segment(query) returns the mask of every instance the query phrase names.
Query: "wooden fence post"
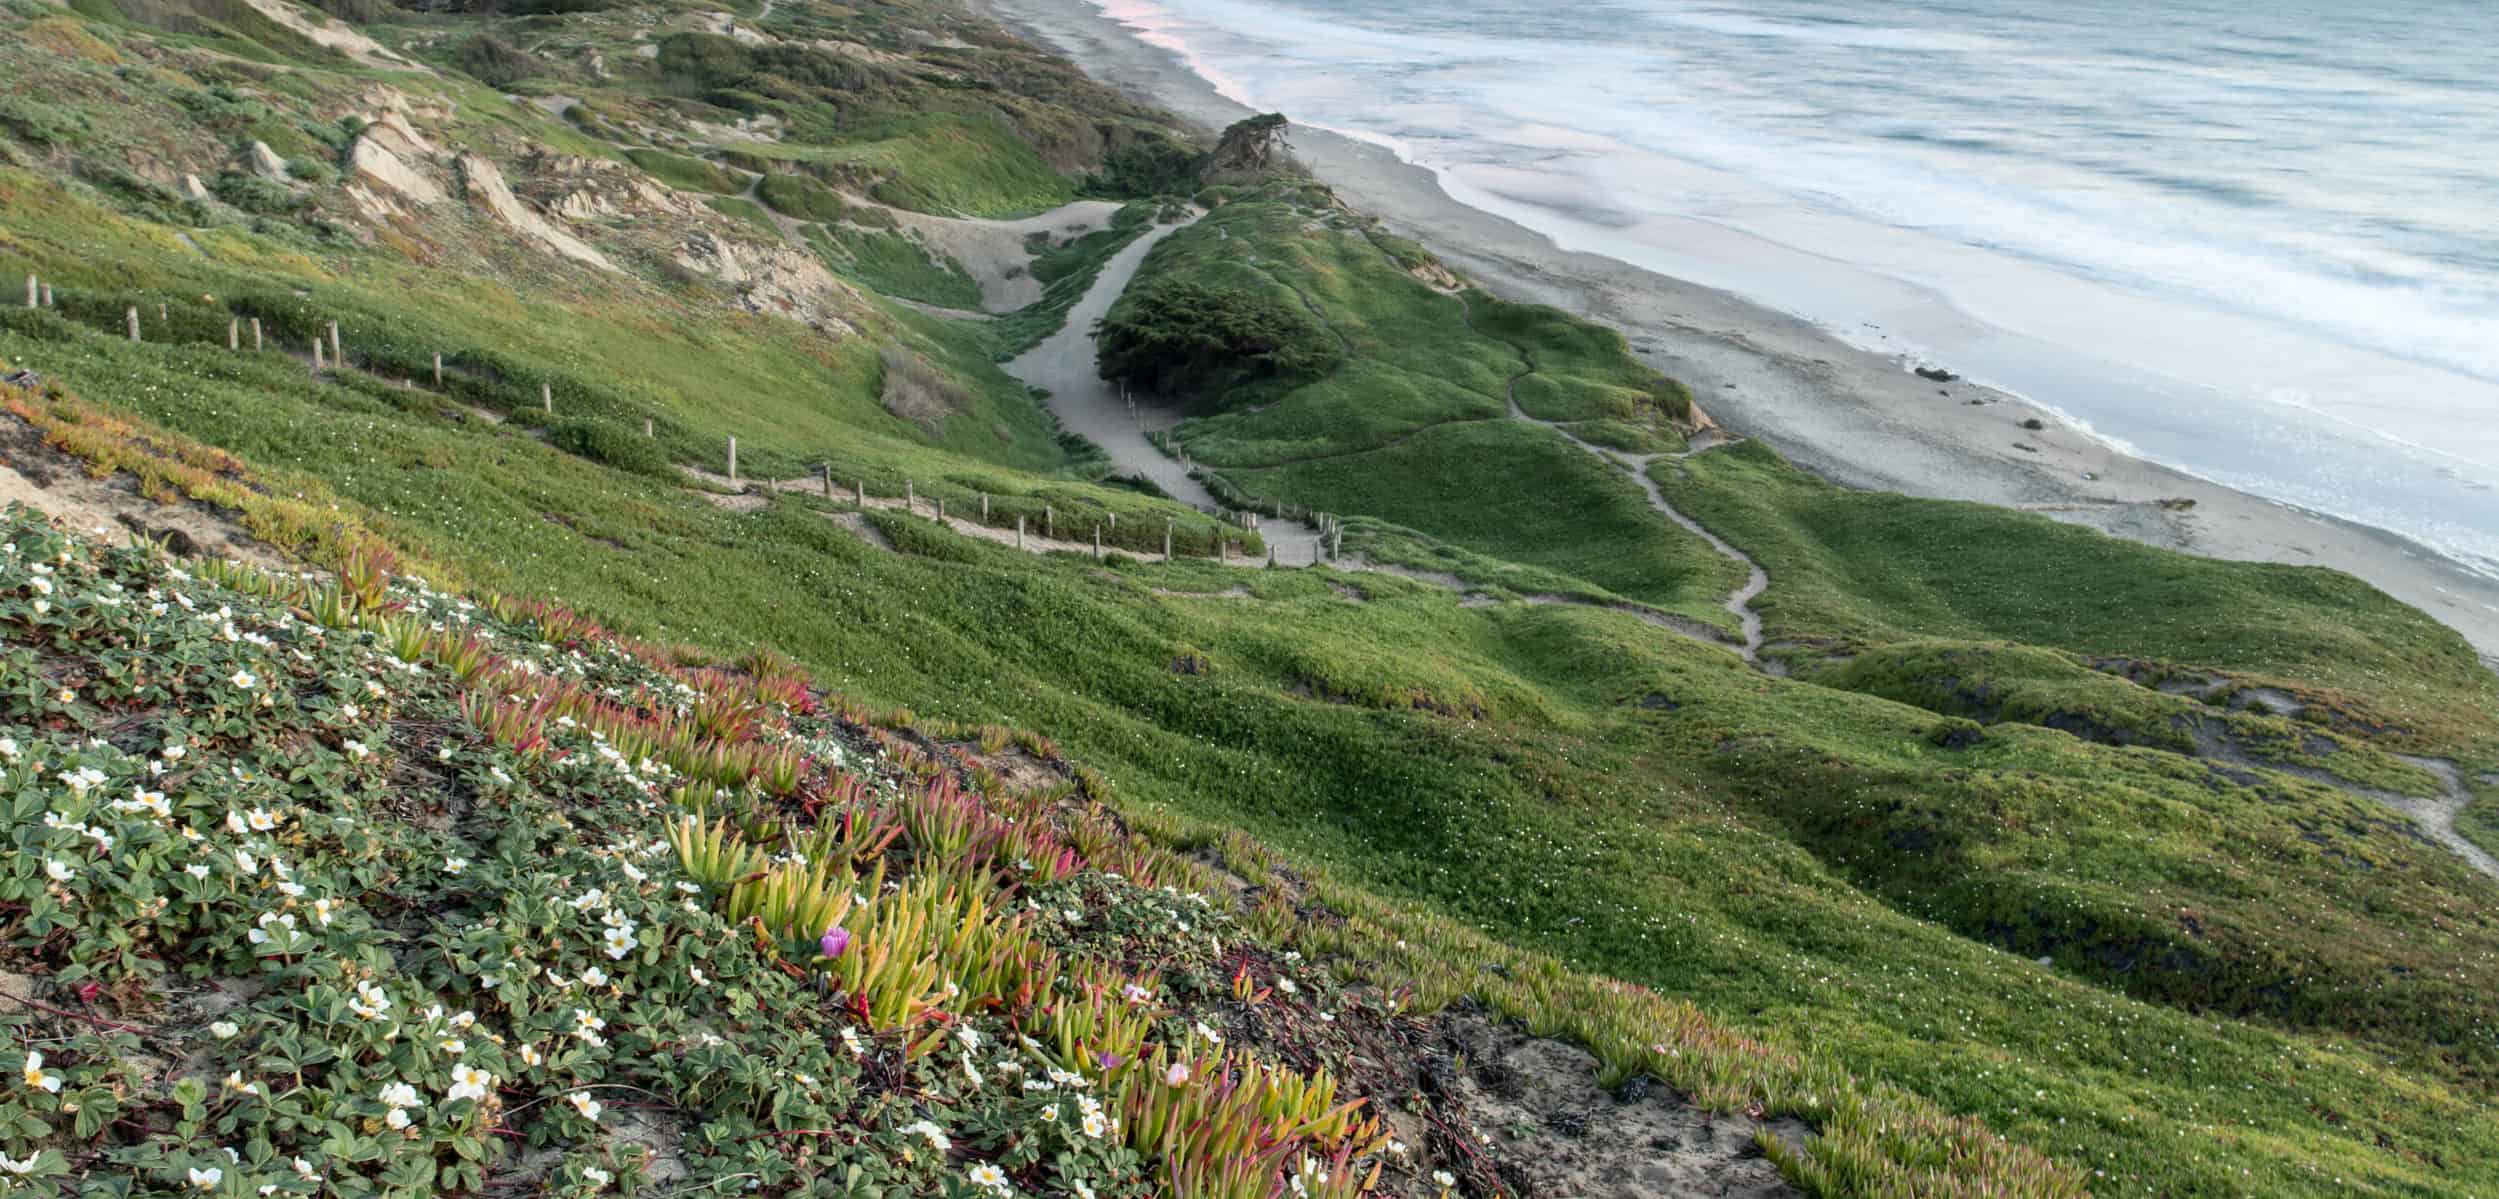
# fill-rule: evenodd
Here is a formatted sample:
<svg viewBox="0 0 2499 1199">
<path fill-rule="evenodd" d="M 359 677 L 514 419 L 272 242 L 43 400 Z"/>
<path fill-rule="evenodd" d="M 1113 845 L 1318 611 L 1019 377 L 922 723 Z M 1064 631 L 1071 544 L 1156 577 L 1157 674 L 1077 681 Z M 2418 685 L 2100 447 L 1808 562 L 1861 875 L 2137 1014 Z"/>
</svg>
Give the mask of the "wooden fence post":
<svg viewBox="0 0 2499 1199">
<path fill-rule="evenodd" d="M 822 485 L 824 497 L 829 501 L 833 500 L 835 496 L 835 486 L 831 467 L 829 461 L 822 465 Z"/>
<path fill-rule="evenodd" d="M 1055 530 L 1054 507 L 1050 505 L 1045 505 L 1045 523 L 1044 538 L 1055 539 Z"/>
<path fill-rule="evenodd" d="M 330 345 L 330 356 L 333 366 L 344 369 L 343 351 L 341 347 L 338 323 L 334 320 L 328 322 L 328 334 Z"/>
<path fill-rule="evenodd" d="M 31 273 L 27 276 L 26 289 L 26 305 L 29 309 L 39 307 L 40 294 L 39 280 L 36 274 Z"/>
<path fill-rule="evenodd" d="M 441 352 L 437 351 L 432 354 L 432 371 L 434 387 L 439 390 L 443 385 L 443 360 Z"/>
<path fill-rule="evenodd" d="M 230 318 L 228 336 L 229 351 L 239 351 L 240 335 L 240 318 Z"/>
<path fill-rule="evenodd" d="M 313 367 L 314 371 L 319 372 L 327 369 L 324 354 L 324 346 L 321 338 L 317 336 L 312 339 Z"/>
<path fill-rule="evenodd" d="M 263 348 L 263 339 L 262 324 L 260 318 L 255 317 L 250 319 L 250 328 L 255 352 L 260 352 Z"/>
<path fill-rule="evenodd" d="M 727 471 L 729 482 L 733 487 L 737 486 L 738 480 L 737 453 L 737 439 L 732 436 L 727 439 Z"/>
<path fill-rule="evenodd" d="M 1015 548 L 1020 549 L 1024 548 L 1024 518 L 1020 516 L 1015 518 Z"/>
<path fill-rule="evenodd" d="M 1164 559 L 1167 561 L 1172 557 L 1173 521 L 1167 517 L 1165 531 L 1163 537 L 1163 544 L 1162 551 Z"/>
<path fill-rule="evenodd" d="M 915 488 L 913 482 L 907 478 L 905 482 L 905 512 L 915 511 L 916 499 Z"/>
<path fill-rule="evenodd" d="M 981 519 L 984 524 L 989 520 L 991 515 L 990 498 L 986 492 L 981 492 L 980 496 L 981 510 Z"/>
<path fill-rule="evenodd" d="M 937 497 L 933 499 L 934 514 L 936 521 L 942 525 L 946 523 L 944 504 L 942 497 Z"/>
<path fill-rule="evenodd" d="M 1103 560 L 1102 527 L 1098 522 L 1093 528 L 1093 541 L 1094 555 L 1097 561 Z"/>
<path fill-rule="evenodd" d="M 52 286 L 48 283 L 43 285 L 41 292 L 42 306 L 48 309 L 56 306 L 54 299 Z"/>
<path fill-rule="evenodd" d="M 655 426 L 653 418 L 645 417 L 643 420 L 644 431 L 646 439 L 650 439 L 655 438 Z"/>
<path fill-rule="evenodd" d="M 551 384 L 542 381 L 541 387 L 542 409 L 547 415 L 552 415 L 554 410 L 552 403 Z M 731 474 L 734 478 L 734 468 Z"/>
<path fill-rule="evenodd" d="M 864 486 L 864 479 L 854 479 L 854 496 L 857 507 L 864 512 L 866 508 Z"/>
<path fill-rule="evenodd" d="M 165 303 L 160 301 L 158 305 L 160 326 L 167 322 L 167 307 Z"/>
<path fill-rule="evenodd" d="M 127 339 L 133 342 L 141 341 L 140 320 L 137 305 L 130 305 L 126 311 L 126 319 Z"/>
</svg>

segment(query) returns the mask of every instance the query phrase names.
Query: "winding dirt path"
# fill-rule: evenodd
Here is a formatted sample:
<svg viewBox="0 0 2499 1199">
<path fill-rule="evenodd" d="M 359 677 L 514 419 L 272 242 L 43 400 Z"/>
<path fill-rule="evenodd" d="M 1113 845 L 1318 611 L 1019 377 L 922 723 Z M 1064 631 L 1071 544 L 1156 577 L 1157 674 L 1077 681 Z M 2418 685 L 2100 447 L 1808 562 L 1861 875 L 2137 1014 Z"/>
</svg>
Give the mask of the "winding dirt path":
<svg viewBox="0 0 2499 1199">
<path fill-rule="evenodd" d="M 2433 799 L 2344 785 L 2344 789 L 2367 796 L 2410 817 L 2430 839 L 2453 851 L 2474 869 L 2493 879 L 2499 879 L 2499 859 L 2462 835 L 2455 826 L 2458 816 L 2475 798 L 2463 781 L 2461 770 L 2449 760 L 2399 754 L 2400 760 L 2429 772 L 2440 780 L 2441 795 Z"/>
<path fill-rule="evenodd" d="M 1516 398 L 1516 383 L 1537 372 L 1533 357 L 1525 347 L 1483 331 L 1475 322 L 1470 303 L 1464 294 L 1457 295 L 1469 330 L 1509 346 L 1520 357 L 1522 367 L 1505 382 L 1505 399 L 1511 418 L 1543 427 L 1599 459 L 1624 468 L 1646 493 L 1652 507 L 1681 529 L 1697 537 L 1717 553 L 1745 567 L 1747 580 L 1723 600 L 1721 606 L 1739 620 L 1741 642 L 1729 642 L 1719 635 L 1707 639 L 1737 652 L 1747 663 L 1763 666 L 1759 653 L 1763 643 L 1761 619 L 1750 603 L 1768 587 L 1768 575 L 1757 562 L 1670 504 L 1647 469 L 1660 458 L 1689 456 L 1656 454 L 1632 455 L 1613 452 L 1580 438 L 1561 423 L 1539 419 L 1525 412 Z"/>
<path fill-rule="evenodd" d="M 1048 395 L 1047 404 L 1065 428 L 1098 444 L 1119 469 L 1145 477 L 1174 499 L 1213 514 L 1226 509 L 1206 486 L 1149 440 L 1115 387 L 1099 377 L 1093 328 L 1125 290 L 1152 249 L 1165 238 L 1195 222 L 1195 214 L 1188 221 L 1156 227 L 1113 256 L 1055 334 L 1003 367 L 1010 375 Z M 1279 521 L 1258 530 L 1281 562 L 1294 563 L 1313 561 L 1321 536 L 1315 528 Z"/>
</svg>

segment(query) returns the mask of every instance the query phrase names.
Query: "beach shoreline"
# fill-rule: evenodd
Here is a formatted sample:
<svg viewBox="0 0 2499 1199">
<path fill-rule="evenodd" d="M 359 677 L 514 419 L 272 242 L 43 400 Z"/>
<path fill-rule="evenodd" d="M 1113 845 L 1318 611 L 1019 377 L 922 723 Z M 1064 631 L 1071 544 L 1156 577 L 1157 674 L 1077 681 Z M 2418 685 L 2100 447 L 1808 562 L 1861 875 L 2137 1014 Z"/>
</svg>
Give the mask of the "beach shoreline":
<svg viewBox="0 0 2499 1199">
<path fill-rule="evenodd" d="M 1544 234 L 1449 196 L 1437 176 L 1377 144 L 1298 124 L 1292 137 L 1296 157 L 1349 204 L 1423 245 L 1497 295 L 1558 306 L 1620 329 L 1643 360 L 1686 383 L 1705 410 L 1727 429 L 1765 440 L 1793 462 L 1843 486 L 2020 508 L 2153 545 L 2217 558 L 2326 566 L 2352 574 L 2458 630 L 2486 660 L 2499 667 L 2499 587 L 2400 535 L 2247 494 L 2123 452 L 2050 410 L 1968 381 L 1921 378 L 1902 359 L 1849 344 L 1819 325 L 1733 295 L 1594 254 L 1564 249 Z M 1247 114 L 1168 48 L 1147 44 L 1086 0 L 977 0 L 981 8 L 1029 38 L 1064 54 L 1097 79 L 1214 129 Z"/>
</svg>

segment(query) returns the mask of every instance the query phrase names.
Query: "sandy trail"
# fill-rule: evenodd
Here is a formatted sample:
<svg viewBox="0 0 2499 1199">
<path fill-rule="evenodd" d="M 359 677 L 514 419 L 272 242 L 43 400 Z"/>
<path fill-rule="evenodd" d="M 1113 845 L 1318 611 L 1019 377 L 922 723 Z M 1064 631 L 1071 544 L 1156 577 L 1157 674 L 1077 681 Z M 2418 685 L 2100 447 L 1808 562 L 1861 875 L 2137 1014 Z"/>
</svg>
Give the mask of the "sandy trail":
<svg viewBox="0 0 2499 1199">
<path fill-rule="evenodd" d="M 1523 347 L 1486 333 L 1475 324 L 1471 305 L 1461 293 L 1459 297 L 1468 327 L 1480 335 L 1501 341 L 1519 355 L 1523 367 L 1506 381 L 1505 396 L 1510 418 L 1546 428 L 1586 452 L 1626 470 L 1645 492 L 1651 506 L 1675 525 L 1705 542 L 1713 551 L 1746 567 L 1747 580 L 1723 600 L 1721 606 L 1738 619 L 1742 640 L 1733 644 L 1716 635 L 1705 639 L 1733 650 L 1746 661 L 1760 666 L 1759 652 L 1763 642 L 1761 620 L 1749 605 L 1768 587 L 1768 575 L 1758 563 L 1670 504 L 1648 472 L 1649 465 L 1667 454 L 1631 455 L 1614 453 L 1581 438 L 1559 423 L 1536 418 L 1525 412 L 1516 399 L 1516 383 L 1537 371 L 1532 355 Z M 1722 442 L 1713 442 L 1674 457 L 1705 451 Z M 1676 628 L 1676 632 L 1692 635 L 1690 629 Z"/>
<path fill-rule="evenodd" d="M 1195 220 L 1154 228 L 1109 260 L 1086 295 L 1074 306 L 1058 332 L 1004 367 L 1011 376 L 1048 394 L 1048 404 L 1064 428 L 1098 444 L 1120 470 L 1147 478 L 1172 498 L 1212 514 L 1225 511 L 1219 500 L 1178 462 L 1151 443 L 1115 387 L 1098 376 L 1093 328 L 1127 287 L 1155 245 Z M 1279 521 L 1259 530 L 1281 563 L 1313 562 L 1318 552 L 1320 534 L 1313 528 Z"/>
</svg>

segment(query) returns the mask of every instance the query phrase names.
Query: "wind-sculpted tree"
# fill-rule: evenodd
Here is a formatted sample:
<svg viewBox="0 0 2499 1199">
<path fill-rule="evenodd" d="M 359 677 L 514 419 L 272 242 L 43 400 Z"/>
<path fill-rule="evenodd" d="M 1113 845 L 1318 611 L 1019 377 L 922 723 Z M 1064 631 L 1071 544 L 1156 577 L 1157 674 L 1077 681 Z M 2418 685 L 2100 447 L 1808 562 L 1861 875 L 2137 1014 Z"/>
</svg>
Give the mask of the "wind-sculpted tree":
<svg viewBox="0 0 2499 1199">
<path fill-rule="evenodd" d="M 1208 163 L 1209 175 L 1248 173 L 1263 174 L 1278 166 L 1283 152 L 1289 152 L 1289 120 L 1282 113 L 1264 113 L 1237 121 L 1223 131 Z"/>
<path fill-rule="evenodd" d="M 1245 289 L 1212 286 L 1183 280 L 1159 280 L 1131 292 L 1099 326 L 1097 343 L 1101 376 L 1160 394 L 1185 395 L 1222 391 L 1270 379 L 1300 381 L 1325 376 L 1341 363 L 1344 353 L 1324 329 L 1298 309 L 1274 297 Z"/>
</svg>

